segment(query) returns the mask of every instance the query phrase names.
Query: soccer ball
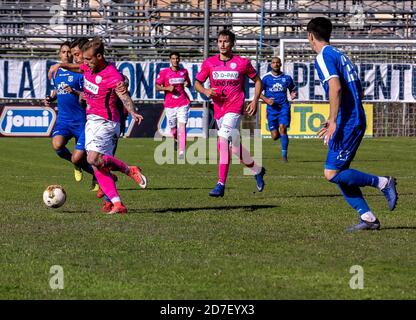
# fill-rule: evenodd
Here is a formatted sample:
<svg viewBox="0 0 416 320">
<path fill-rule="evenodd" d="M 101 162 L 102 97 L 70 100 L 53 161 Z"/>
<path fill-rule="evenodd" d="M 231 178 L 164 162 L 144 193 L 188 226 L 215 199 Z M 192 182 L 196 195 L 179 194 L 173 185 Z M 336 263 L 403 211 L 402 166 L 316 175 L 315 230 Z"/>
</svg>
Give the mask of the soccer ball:
<svg viewBox="0 0 416 320">
<path fill-rule="evenodd" d="M 58 208 L 60 207 L 65 203 L 66 199 L 66 193 L 62 186 L 58 185 L 51 185 L 46 188 L 46 189 L 43 194 L 43 200 L 46 206 L 49 207 L 54 208 Z"/>
</svg>

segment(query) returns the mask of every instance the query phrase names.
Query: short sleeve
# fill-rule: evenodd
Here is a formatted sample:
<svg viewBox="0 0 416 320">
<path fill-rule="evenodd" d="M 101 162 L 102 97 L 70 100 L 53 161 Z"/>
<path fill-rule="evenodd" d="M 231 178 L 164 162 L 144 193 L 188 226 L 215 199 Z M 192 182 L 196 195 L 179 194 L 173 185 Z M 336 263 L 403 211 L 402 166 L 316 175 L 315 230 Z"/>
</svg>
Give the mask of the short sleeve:
<svg viewBox="0 0 416 320">
<path fill-rule="evenodd" d="M 262 85 L 263 89 L 265 89 L 267 82 L 266 80 L 267 76 L 266 74 L 264 77 L 263 75 L 262 81 Z"/>
<path fill-rule="evenodd" d="M 250 61 L 250 60 L 247 59 L 246 71 L 246 75 L 251 79 L 253 79 L 257 76 L 257 72 L 256 69 L 255 69 Z"/>
<path fill-rule="evenodd" d="M 185 81 L 189 83 L 188 84 L 192 85 L 191 84 L 191 81 L 189 75 L 188 70 L 185 69 Z"/>
<path fill-rule="evenodd" d="M 164 69 L 160 71 L 158 76 L 156 80 L 156 84 L 160 86 L 162 86 L 164 84 L 165 74 Z"/>
<path fill-rule="evenodd" d="M 114 66 L 114 72 L 111 73 L 111 79 L 108 84 L 109 88 L 115 89 L 120 82 L 124 82 L 124 78 L 123 77 L 118 70 Z"/>
<path fill-rule="evenodd" d="M 210 70 L 209 63 L 206 59 L 202 64 L 201 66 L 201 70 L 199 72 L 196 76 L 196 80 L 200 81 L 202 83 L 206 81 L 210 73 Z"/>
<path fill-rule="evenodd" d="M 322 83 L 326 82 L 330 79 L 335 77 L 339 77 L 339 74 L 337 68 L 337 59 L 335 55 L 329 50 L 325 50 L 325 48 L 324 48 L 322 53 L 318 55 L 316 60 L 320 70 L 321 70 L 323 76 Z"/>
</svg>

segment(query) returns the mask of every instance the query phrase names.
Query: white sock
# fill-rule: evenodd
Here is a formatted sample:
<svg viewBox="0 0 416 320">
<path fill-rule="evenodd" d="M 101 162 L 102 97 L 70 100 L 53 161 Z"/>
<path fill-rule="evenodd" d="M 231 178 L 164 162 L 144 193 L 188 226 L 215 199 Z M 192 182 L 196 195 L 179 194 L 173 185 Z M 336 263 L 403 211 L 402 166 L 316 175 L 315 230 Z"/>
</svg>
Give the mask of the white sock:
<svg viewBox="0 0 416 320">
<path fill-rule="evenodd" d="M 381 190 L 386 187 L 386 186 L 388 182 L 388 178 L 384 177 L 378 177 L 379 179 L 378 185 L 378 189 Z"/>
<path fill-rule="evenodd" d="M 361 220 L 363 220 L 369 222 L 374 222 L 376 219 L 375 215 L 370 211 L 367 212 L 361 215 Z"/>
<path fill-rule="evenodd" d="M 114 205 L 115 202 L 121 202 L 121 201 L 120 197 L 115 197 L 111 199 L 111 201 Z"/>
</svg>

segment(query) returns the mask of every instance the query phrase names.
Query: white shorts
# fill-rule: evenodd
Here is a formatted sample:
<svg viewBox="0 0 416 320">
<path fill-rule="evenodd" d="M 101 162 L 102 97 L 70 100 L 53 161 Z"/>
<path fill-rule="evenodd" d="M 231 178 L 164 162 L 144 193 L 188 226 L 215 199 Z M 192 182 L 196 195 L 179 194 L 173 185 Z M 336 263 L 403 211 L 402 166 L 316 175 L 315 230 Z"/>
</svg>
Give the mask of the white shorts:
<svg viewBox="0 0 416 320">
<path fill-rule="evenodd" d="M 87 121 L 85 127 L 85 147 L 86 151 L 94 151 L 100 153 L 104 155 L 113 155 L 116 144 L 120 134 L 120 123 L 105 119 L 99 116 L 95 115 L 87 115 Z"/>
<path fill-rule="evenodd" d="M 186 106 L 182 106 L 173 108 L 165 108 L 166 115 L 169 129 L 170 128 L 174 128 L 177 126 L 177 122 L 182 123 L 187 123 L 190 109 L 189 105 L 184 105 Z"/>
<path fill-rule="evenodd" d="M 217 120 L 216 120 L 218 128 L 218 136 L 226 139 L 230 141 L 234 141 L 239 140 L 239 134 L 241 115 L 236 113 L 226 113 L 223 117 Z"/>
</svg>

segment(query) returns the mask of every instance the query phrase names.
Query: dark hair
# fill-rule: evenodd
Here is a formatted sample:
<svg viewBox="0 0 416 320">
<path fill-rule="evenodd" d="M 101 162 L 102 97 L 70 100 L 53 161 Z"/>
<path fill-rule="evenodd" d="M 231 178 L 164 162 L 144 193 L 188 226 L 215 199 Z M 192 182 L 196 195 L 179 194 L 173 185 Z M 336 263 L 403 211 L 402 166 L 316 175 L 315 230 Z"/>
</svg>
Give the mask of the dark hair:
<svg viewBox="0 0 416 320">
<path fill-rule="evenodd" d="M 70 42 L 68 41 L 63 42 L 60 46 L 59 51 L 61 51 L 62 47 L 67 46 L 70 48 Z"/>
<path fill-rule="evenodd" d="M 218 39 L 221 36 L 228 36 L 231 43 L 235 44 L 235 34 L 229 30 L 225 29 L 221 31 L 218 34 Z"/>
<path fill-rule="evenodd" d="M 180 53 L 178 52 L 173 52 L 175 51 L 171 52 L 170 51 L 169 58 L 170 58 L 175 55 L 179 58 L 180 58 Z"/>
<path fill-rule="evenodd" d="M 72 49 L 76 47 L 78 47 L 80 50 L 89 40 L 86 38 L 77 38 L 71 42 L 70 47 Z"/>
<path fill-rule="evenodd" d="M 330 20 L 324 17 L 316 17 L 318 18 L 314 18 L 308 23 L 307 27 L 307 31 L 313 34 L 316 39 L 320 41 L 324 41 L 329 42 L 332 30 L 332 24 Z"/>
<path fill-rule="evenodd" d="M 98 54 L 104 55 L 104 44 L 100 38 L 94 38 L 83 45 L 81 49 L 83 51 L 85 51 L 91 48 L 93 48 L 93 55 L 95 56 Z"/>
</svg>

